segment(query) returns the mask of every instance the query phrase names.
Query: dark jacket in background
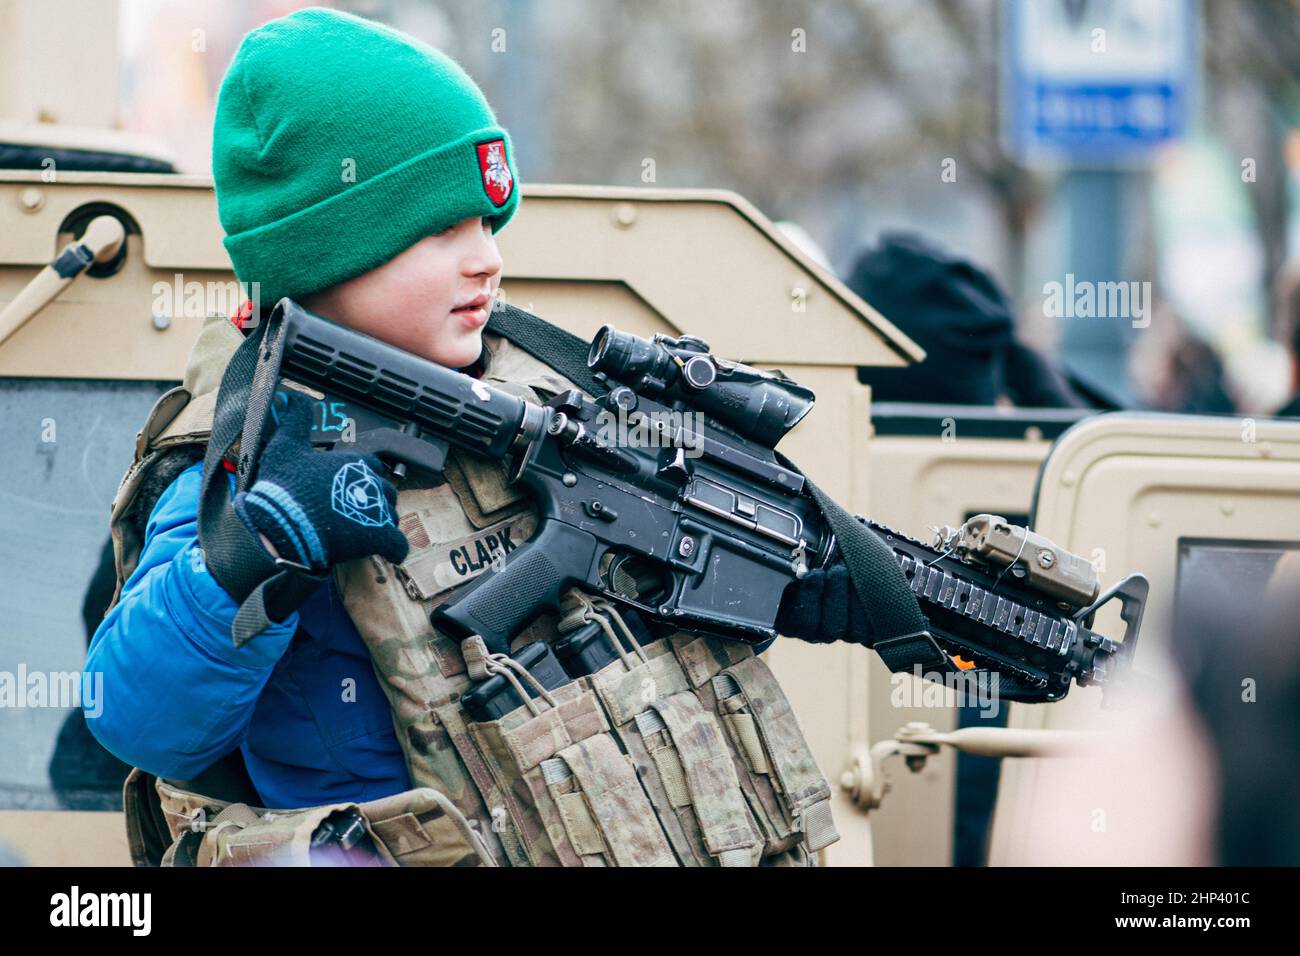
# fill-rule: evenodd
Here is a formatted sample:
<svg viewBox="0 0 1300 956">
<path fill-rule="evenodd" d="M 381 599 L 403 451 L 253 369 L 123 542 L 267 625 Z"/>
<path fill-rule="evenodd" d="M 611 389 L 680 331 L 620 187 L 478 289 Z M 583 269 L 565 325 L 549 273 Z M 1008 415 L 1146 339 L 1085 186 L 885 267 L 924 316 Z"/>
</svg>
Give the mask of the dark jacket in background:
<svg viewBox="0 0 1300 956">
<path fill-rule="evenodd" d="M 926 351 L 926 360 L 902 369 L 859 368 L 858 379 L 873 388 L 873 400 L 981 405 L 993 405 L 1002 394 L 1021 407 L 1089 407 L 1056 368 L 1014 337 L 1014 310 L 1007 296 L 987 272 L 912 233 L 887 233 L 881 237 L 879 246 L 860 255 L 845 283 Z"/>
</svg>

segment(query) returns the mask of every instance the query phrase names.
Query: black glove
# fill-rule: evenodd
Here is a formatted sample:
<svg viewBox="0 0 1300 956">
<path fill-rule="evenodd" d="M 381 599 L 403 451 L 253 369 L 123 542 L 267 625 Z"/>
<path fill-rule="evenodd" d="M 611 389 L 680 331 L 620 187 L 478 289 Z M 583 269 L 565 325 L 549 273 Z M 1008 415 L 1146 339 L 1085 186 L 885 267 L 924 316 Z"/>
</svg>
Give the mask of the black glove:
<svg viewBox="0 0 1300 956">
<path fill-rule="evenodd" d="M 778 612 L 776 628 L 780 634 L 814 643 L 827 643 L 842 640 L 870 647 L 874 642 L 865 610 L 854 588 L 847 565 L 841 558 L 827 568 L 810 571 L 805 577 L 792 582 L 786 587 Z"/>
<path fill-rule="evenodd" d="M 247 492 L 237 495 L 233 505 L 238 515 L 254 533 L 260 532 L 273 544 L 280 557 L 319 572 L 341 562 L 376 554 L 398 564 L 406 557 L 410 545 L 393 520 L 397 490 L 379 474 L 382 467 L 377 458 L 344 451 L 319 451 L 310 442 L 313 400 L 291 389 L 287 409 L 281 412 L 278 427 L 266 445 L 259 464 L 257 480 Z"/>
</svg>

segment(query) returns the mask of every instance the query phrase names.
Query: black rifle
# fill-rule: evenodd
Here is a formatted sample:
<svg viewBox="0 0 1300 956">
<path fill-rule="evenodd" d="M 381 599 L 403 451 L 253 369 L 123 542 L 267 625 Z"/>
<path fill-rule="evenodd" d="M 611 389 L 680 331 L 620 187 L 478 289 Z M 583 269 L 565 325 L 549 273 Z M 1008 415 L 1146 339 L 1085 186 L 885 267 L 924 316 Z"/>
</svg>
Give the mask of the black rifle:
<svg viewBox="0 0 1300 956">
<path fill-rule="evenodd" d="M 376 454 L 400 476 L 409 465 L 440 474 L 450 447 L 511 464 L 513 478 L 531 490 L 539 510 L 538 530 L 495 569 L 466 584 L 431 614 L 434 625 L 459 639 L 479 634 L 491 650 L 505 652 L 512 638 L 543 609 L 556 608 L 564 591 L 576 584 L 676 627 L 759 644 L 774 638 L 777 613 L 786 585 L 837 558 L 837 537 L 813 494 L 821 494 L 773 446 L 812 409 L 814 393 L 786 378 L 713 357 L 704 342 L 691 336 L 642 338 L 604 326 L 591 344 L 588 365 L 611 389 L 596 399 L 570 388 L 541 406 L 306 312 L 289 300 L 281 300 L 271 318 L 281 324 L 281 376 L 325 395 L 327 442 L 351 437 L 350 449 Z M 1131 653 L 1137 638 L 1134 620 L 1122 645 L 1094 636 L 1069 608 L 1023 586 L 1018 602 L 1038 615 L 1071 621 L 1071 635 L 1041 649 L 1032 636 L 1009 641 L 1005 626 L 970 616 L 877 643 L 883 659 L 898 671 L 920 662 L 951 672 L 957 670 L 945 647 L 999 673 L 1006 698 L 1040 701 L 1063 697 L 1072 680 L 1102 682 L 1107 660 Z M 942 569 L 981 587 L 989 585 L 978 568 L 950 559 Z M 899 559 L 920 545 L 877 528 Z M 925 588 L 912 590 L 933 621 L 938 608 Z"/>
</svg>

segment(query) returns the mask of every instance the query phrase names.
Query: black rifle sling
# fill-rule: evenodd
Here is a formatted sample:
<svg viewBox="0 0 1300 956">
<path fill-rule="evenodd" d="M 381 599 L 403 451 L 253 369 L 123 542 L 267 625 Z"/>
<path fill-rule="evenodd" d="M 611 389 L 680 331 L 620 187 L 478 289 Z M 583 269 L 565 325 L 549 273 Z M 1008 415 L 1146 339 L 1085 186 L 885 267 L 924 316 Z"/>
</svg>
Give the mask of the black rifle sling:
<svg viewBox="0 0 1300 956">
<path fill-rule="evenodd" d="M 500 305 L 492 309 L 487 326 L 488 330 L 501 335 L 540 361 L 557 371 L 592 396 L 599 397 L 609 391 L 609 387 L 595 379 L 587 363 L 590 343 L 524 310 L 509 305 Z"/>
<path fill-rule="evenodd" d="M 879 651 L 891 670 L 907 669 L 913 663 L 942 665 L 948 660 L 928 633 L 928 623 L 892 549 L 875 532 L 846 511 L 805 476 L 806 486 L 823 513 L 835 536 L 857 594 L 866 612 L 872 632 L 868 640 L 859 641 Z"/>
<path fill-rule="evenodd" d="M 298 607 L 328 577 L 273 559 L 234 511 L 222 462 L 238 441 L 239 447 L 235 489 L 244 491 L 253 477 L 277 383 L 282 346 L 277 312 L 242 342 L 224 372 L 215 405 L 212 427 L 204 458 L 198 520 L 199 541 L 205 566 L 225 591 L 241 604 L 231 631 L 235 646 L 241 646 Z"/>
<path fill-rule="evenodd" d="M 871 623 L 870 647 L 889 640 L 882 652 L 891 648 L 898 663 L 942 663 L 947 660 L 927 632 L 928 624 L 907 579 L 889 546 L 872 530 L 846 512 L 809 479 L 805 478 L 809 491 L 821 509 L 836 536 L 857 593 Z M 487 329 L 500 334 L 593 395 L 602 395 L 609 389 L 594 379 L 586 361 L 590 343 L 526 311 L 510 306 L 494 308 Z M 798 467 L 777 452 L 782 462 L 798 471 Z"/>
</svg>

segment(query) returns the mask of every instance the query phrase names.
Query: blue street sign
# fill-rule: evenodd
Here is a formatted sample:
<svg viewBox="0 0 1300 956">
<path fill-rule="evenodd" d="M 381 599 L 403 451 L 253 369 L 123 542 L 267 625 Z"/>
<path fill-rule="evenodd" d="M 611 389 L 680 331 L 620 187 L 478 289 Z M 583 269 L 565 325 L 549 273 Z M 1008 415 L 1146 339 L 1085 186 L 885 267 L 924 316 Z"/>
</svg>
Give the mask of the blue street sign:
<svg viewBox="0 0 1300 956">
<path fill-rule="evenodd" d="M 1004 0 L 1004 44 L 1002 88 L 1002 132 L 1007 149 L 1027 166 L 1131 167 L 1148 162 L 1158 147 L 1182 137 L 1191 125 L 1199 75 L 1198 5 L 1192 0 Z"/>
</svg>

